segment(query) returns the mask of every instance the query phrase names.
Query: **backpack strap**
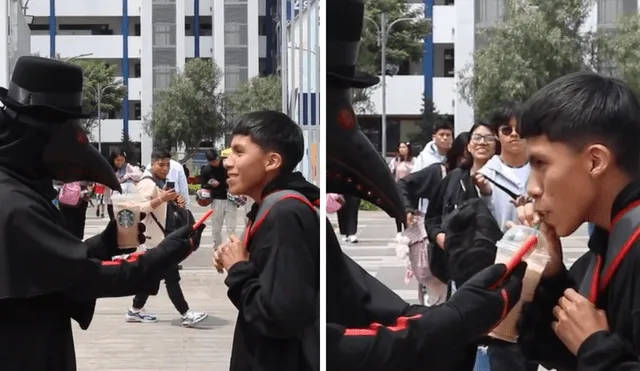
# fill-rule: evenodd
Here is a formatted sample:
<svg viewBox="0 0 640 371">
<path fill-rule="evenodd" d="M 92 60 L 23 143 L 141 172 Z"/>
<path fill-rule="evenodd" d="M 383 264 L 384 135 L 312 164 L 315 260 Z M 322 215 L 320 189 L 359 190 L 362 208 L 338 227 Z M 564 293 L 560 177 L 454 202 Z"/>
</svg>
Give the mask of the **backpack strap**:
<svg viewBox="0 0 640 371">
<path fill-rule="evenodd" d="M 295 199 L 300 201 L 307 205 L 319 215 L 318 206 L 319 208 L 319 200 L 317 201 L 318 205 L 315 205 L 308 200 L 305 196 L 298 192 L 291 190 L 280 190 L 272 193 L 265 197 L 258 208 L 254 221 L 249 223 L 246 227 L 243 240 L 246 247 L 249 245 L 250 240 L 255 234 L 257 230 L 266 218 L 272 207 L 279 201 L 286 199 Z"/>
<path fill-rule="evenodd" d="M 612 222 L 613 227 L 610 232 L 608 240 L 608 247 L 604 257 L 593 253 L 585 275 L 579 286 L 579 291 L 581 295 L 589 298 L 592 303 L 596 301 L 598 294 L 607 287 L 622 261 L 640 236 L 640 201 L 636 201 L 616 216 Z"/>
<path fill-rule="evenodd" d="M 159 221 L 158 219 L 153 212 L 149 212 L 149 214 L 154 221 L 157 225 L 163 234 L 164 235 L 166 236 L 166 231 L 165 229 Z M 142 177 L 141 176 L 140 181 L 147 179 L 149 179 L 153 181 L 158 186 L 157 181 L 156 183 L 152 176 L 148 175 L 146 175 Z"/>
</svg>

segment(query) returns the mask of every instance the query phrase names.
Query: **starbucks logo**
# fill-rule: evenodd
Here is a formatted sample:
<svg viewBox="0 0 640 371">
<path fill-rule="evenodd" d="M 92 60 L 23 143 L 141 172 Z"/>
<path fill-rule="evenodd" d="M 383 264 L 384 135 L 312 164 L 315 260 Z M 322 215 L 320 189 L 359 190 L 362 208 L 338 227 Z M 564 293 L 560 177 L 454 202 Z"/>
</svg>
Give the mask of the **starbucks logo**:
<svg viewBox="0 0 640 371">
<path fill-rule="evenodd" d="M 117 215 L 117 221 L 119 226 L 126 228 L 128 228 L 133 226 L 135 221 L 135 215 L 133 211 L 126 209 L 119 211 Z"/>
</svg>

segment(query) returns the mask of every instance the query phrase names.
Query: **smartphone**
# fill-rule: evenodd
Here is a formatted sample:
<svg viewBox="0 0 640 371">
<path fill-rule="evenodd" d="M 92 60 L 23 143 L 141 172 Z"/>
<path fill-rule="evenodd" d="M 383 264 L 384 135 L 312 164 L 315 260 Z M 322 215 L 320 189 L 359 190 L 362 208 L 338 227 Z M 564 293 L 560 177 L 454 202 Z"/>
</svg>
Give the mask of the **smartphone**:
<svg viewBox="0 0 640 371">
<path fill-rule="evenodd" d="M 169 189 L 174 189 L 175 187 L 175 182 L 173 181 L 167 181 L 166 184 L 166 188 Z"/>
</svg>

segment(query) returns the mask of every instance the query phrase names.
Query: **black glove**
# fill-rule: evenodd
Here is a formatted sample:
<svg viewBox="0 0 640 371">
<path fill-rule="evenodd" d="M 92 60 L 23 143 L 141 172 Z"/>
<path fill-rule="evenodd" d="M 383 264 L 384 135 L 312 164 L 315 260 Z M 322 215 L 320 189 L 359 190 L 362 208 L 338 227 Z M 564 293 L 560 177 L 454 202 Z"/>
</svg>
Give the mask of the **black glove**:
<svg viewBox="0 0 640 371">
<path fill-rule="evenodd" d="M 119 249 L 117 243 L 117 223 L 115 219 L 109 222 L 103 232 L 90 238 L 85 240 L 85 244 L 88 248 L 88 257 L 104 260 L 111 260 L 112 257 L 117 255 L 135 252 L 135 248 L 131 249 Z M 144 244 L 146 240 L 145 234 L 146 228 L 143 223 L 138 223 L 138 241 L 140 244 Z M 146 213 L 140 213 L 140 220 L 144 220 Z"/>
<path fill-rule="evenodd" d="M 506 266 L 502 264 L 495 264 L 484 269 L 469 279 L 451 298 L 447 304 L 452 306 L 458 310 L 469 337 L 467 341 L 472 342 L 486 334 L 498 324 L 504 318 L 520 299 L 522 288 L 522 282 L 526 269 L 526 263 L 522 262 L 510 274 L 503 278 L 506 272 Z"/>
<path fill-rule="evenodd" d="M 188 249 L 189 253 L 196 251 L 199 247 L 202 234 L 206 226 L 205 224 L 201 224 L 195 231 L 192 225 L 188 225 L 176 230 L 165 237 L 165 239 L 159 245 L 176 245 L 183 246 Z"/>
</svg>

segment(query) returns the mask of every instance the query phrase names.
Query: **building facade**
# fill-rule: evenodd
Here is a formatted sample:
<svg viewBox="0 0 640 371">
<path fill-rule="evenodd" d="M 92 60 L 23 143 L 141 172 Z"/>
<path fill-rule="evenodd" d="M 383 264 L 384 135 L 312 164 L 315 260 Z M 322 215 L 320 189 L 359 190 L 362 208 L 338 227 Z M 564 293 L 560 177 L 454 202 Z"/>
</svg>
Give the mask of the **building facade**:
<svg viewBox="0 0 640 371">
<path fill-rule="evenodd" d="M 425 36 L 423 60 L 419 61 L 408 61 L 405 66 L 400 66 L 399 73 L 394 76 L 387 76 L 387 147 L 390 152 L 394 151 L 400 141 L 406 141 L 417 129 L 415 123 L 420 120 L 422 109 L 422 94 L 432 97 L 436 107 L 441 114 L 452 115 L 456 132 L 467 131 L 474 121 L 474 109 L 466 103 L 458 93 L 459 72 L 468 67 L 473 67 L 473 55 L 477 42 L 476 37 L 477 31 L 494 23 L 503 17 L 506 6 L 506 0 L 408 0 L 410 6 L 419 7 L 425 16 L 432 19 L 433 29 L 431 35 Z M 617 19 L 621 16 L 638 12 L 640 0 L 595 0 L 584 29 L 608 29 L 613 28 Z M 380 120 L 382 97 L 379 85 L 371 94 L 372 110 L 360 117 L 361 124 L 374 144 L 380 145 Z M 602 66 L 603 73 L 616 67 L 614 66 Z"/>
<path fill-rule="evenodd" d="M 216 61 L 224 74 L 222 89 L 230 91 L 253 77 L 271 73 L 271 54 L 267 49 L 267 35 L 272 27 L 272 19 L 267 14 L 267 0 L 120 0 L 108 1 L 74 0 L 30 0 L 27 13 L 34 17 L 31 26 L 31 52 L 44 56 L 59 56 L 63 58 L 78 58 L 97 59 L 116 66 L 128 93 L 120 112 L 110 112 L 108 118 L 102 121 L 102 141 L 107 152 L 110 144 L 119 143 L 124 132 L 128 132 L 130 139 L 141 143 L 142 163 L 148 162 L 152 145 L 151 139 L 142 129 L 142 119 L 150 115 L 155 93 L 170 84 L 172 74 L 181 69 L 189 58 L 209 58 Z"/>
</svg>

